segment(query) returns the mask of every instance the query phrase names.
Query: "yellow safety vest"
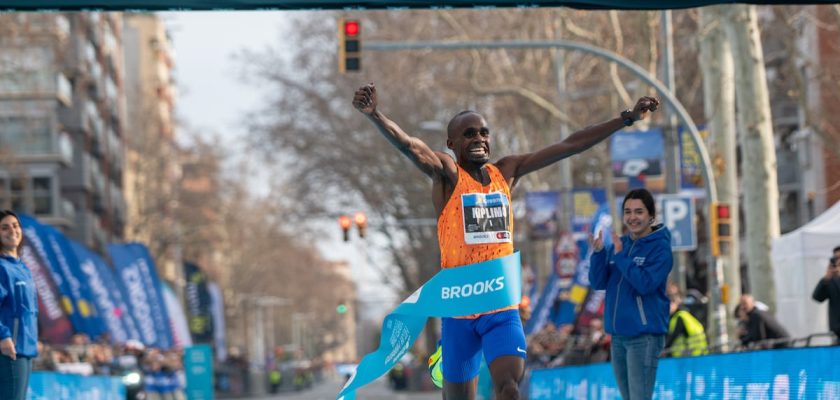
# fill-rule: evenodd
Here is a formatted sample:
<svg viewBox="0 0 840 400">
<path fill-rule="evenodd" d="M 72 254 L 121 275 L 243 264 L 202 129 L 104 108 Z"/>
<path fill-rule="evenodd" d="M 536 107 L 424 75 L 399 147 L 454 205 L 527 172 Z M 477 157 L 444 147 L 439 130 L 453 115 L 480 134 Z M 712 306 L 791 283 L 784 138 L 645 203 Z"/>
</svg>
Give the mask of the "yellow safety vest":
<svg viewBox="0 0 840 400">
<path fill-rule="evenodd" d="M 675 339 L 670 349 L 672 357 L 679 357 L 688 355 L 695 356 L 708 354 L 707 341 L 703 325 L 692 315 L 688 311 L 682 310 L 678 310 L 671 318 L 669 324 L 669 334 L 673 333 L 676 327 L 678 319 L 682 318 L 685 329 L 687 333 L 687 337 L 682 335 Z"/>
</svg>

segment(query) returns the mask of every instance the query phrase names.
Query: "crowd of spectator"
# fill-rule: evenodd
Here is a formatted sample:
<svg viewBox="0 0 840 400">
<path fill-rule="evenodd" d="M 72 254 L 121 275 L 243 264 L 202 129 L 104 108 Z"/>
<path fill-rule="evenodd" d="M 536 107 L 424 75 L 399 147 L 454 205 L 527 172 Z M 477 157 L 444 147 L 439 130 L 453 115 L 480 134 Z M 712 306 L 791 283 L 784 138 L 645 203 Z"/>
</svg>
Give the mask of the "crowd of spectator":
<svg viewBox="0 0 840 400">
<path fill-rule="evenodd" d="M 68 345 L 51 345 L 38 342 L 39 356 L 33 362 L 33 371 L 53 371 L 84 375 L 99 375 L 120 377 L 126 386 L 129 399 L 134 398 L 140 392 L 144 393 L 147 400 L 184 400 L 185 378 L 181 351 L 176 349 L 166 350 L 145 347 L 142 343 L 132 340 L 120 345 L 109 344 L 107 336 L 92 342 L 86 334 L 75 334 Z"/>
</svg>

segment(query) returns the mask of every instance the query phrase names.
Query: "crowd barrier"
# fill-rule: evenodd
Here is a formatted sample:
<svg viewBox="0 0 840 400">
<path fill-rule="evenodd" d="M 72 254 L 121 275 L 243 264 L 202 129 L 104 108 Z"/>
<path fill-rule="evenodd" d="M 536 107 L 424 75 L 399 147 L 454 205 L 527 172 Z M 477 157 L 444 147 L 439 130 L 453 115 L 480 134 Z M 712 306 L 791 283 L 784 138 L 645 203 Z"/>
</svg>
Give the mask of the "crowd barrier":
<svg viewBox="0 0 840 400">
<path fill-rule="evenodd" d="M 33 372 L 30 378 L 27 400 L 124 400 L 126 396 L 126 388 L 119 377 L 103 376 L 87 376 L 50 372 Z"/>
<path fill-rule="evenodd" d="M 799 400 L 804 399 L 840 400 L 840 346 L 755 351 L 681 358 L 660 359 L 654 396 L 654 400 L 731 399 Z M 528 387 L 529 399 L 621 400 L 610 363 L 602 363 L 591 365 L 532 370 Z"/>
</svg>

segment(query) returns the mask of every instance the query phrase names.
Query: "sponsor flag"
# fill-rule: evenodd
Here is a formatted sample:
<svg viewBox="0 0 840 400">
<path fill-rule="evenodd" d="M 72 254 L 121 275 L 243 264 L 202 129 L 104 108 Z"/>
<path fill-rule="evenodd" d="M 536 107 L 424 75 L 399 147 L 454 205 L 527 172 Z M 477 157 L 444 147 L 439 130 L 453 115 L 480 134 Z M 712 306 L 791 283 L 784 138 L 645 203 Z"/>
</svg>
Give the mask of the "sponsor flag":
<svg viewBox="0 0 840 400">
<path fill-rule="evenodd" d="M 189 330 L 185 313 L 173 289 L 165 282 L 161 282 L 162 295 L 170 318 L 171 329 L 173 337 L 173 346 L 177 348 L 186 348 L 193 345 Z"/>
<path fill-rule="evenodd" d="M 73 333 L 73 327 L 70 320 L 62 308 L 61 301 L 62 296 L 46 264 L 37 254 L 30 244 L 25 241 L 22 248 L 21 257 L 24 264 L 29 268 L 32 273 L 38 296 L 39 310 L 38 318 L 39 322 L 39 336 L 47 342 L 54 344 L 68 344 Z"/>
<path fill-rule="evenodd" d="M 126 308 L 122 287 L 118 285 L 110 268 L 98 255 L 75 241 L 69 242 L 80 264 L 80 269 L 85 275 L 85 279 L 94 296 L 93 303 L 104 322 L 114 343 L 124 343 L 129 339 L 140 340 L 138 329 L 131 312 Z"/>
<path fill-rule="evenodd" d="M 214 346 L 216 350 L 214 353 L 218 361 L 224 361 L 226 358 L 226 337 L 224 313 L 224 301 L 221 290 L 216 283 L 211 281 L 207 286 L 211 301 L 211 311 L 213 326 Z"/>
<path fill-rule="evenodd" d="M 110 255 L 118 277 L 124 287 L 128 303 L 137 322 L 143 344 L 168 350 L 173 344 L 169 318 L 160 288 L 160 283 L 154 263 L 145 245 L 138 243 L 128 243 L 124 244 L 108 244 L 108 251 Z"/>
<path fill-rule="evenodd" d="M 211 298 L 208 289 L 208 276 L 196 265 L 186 261 L 184 264 L 186 284 L 185 291 L 187 318 L 190 333 L 194 343 L 212 343 L 214 339 L 213 327 L 214 329 L 213 316 L 211 309 Z"/>
<path fill-rule="evenodd" d="M 25 214 L 19 215 L 25 237 L 38 259 L 43 260 L 61 296 L 61 304 L 64 311 L 69 318 L 76 332 L 83 333 L 92 338 L 96 338 L 106 330 L 102 321 L 96 314 L 92 302 L 93 297 L 84 279 L 83 274 L 79 269 L 78 261 L 70 248 L 69 243 L 64 235 L 54 228 L 48 225 L 42 224 L 35 218 Z"/>
</svg>

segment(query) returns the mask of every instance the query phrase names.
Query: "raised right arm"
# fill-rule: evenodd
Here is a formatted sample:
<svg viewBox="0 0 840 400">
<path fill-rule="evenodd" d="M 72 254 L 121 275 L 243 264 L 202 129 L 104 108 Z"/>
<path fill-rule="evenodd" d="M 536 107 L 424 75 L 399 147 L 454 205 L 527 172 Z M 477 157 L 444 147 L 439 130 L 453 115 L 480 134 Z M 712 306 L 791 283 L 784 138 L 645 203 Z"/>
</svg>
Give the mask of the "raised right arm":
<svg viewBox="0 0 840 400">
<path fill-rule="evenodd" d="M 355 93 L 353 100 L 354 107 L 367 116 L 374 125 L 387 140 L 402 153 L 408 157 L 419 169 L 427 175 L 433 177 L 442 175 L 444 168 L 442 154 L 435 152 L 423 141 L 406 133 L 402 128 L 377 109 L 378 101 L 375 87 L 372 83 L 358 89 Z"/>
</svg>

